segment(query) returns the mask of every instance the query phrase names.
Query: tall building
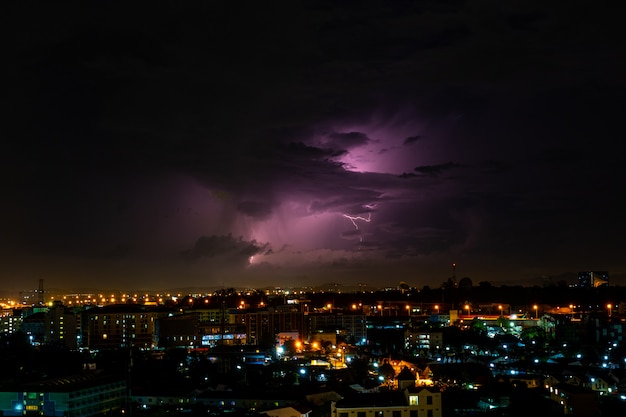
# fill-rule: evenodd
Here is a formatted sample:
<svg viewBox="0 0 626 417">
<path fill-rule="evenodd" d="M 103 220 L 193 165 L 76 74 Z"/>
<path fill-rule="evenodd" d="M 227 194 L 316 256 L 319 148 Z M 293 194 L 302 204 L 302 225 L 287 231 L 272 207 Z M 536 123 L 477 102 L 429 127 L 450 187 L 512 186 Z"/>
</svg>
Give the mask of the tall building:
<svg viewBox="0 0 626 417">
<path fill-rule="evenodd" d="M 44 343 L 59 344 L 69 347 L 71 349 L 77 349 L 77 317 L 71 310 L 67 308 L 60 302 L 56 301 L 50 309 L 45 313 L 44 332 Z"/>
<path fill-rule="evenodd" d="M 284 305 L 279 307 L 249 312 L 246 315 L 246 329 L 247 343 L 257 345 L 271 342 L 275 343 L 278 333 L 285 332 L 297 332 L 301 335 L 305 335 L 304 313 Z"/>
<path fill-rule="evenodd" d="M 356 344 L 364 343 L 367 338 L 367 332 L 366 315 L 361 313 L 345 313 L 310 313 L 305 317 L 307 328 L 307 334 L 310 336 L 319 332 L 331 332 L 345 335 L 349 342 Z"/>
<path fill-rule="evenodd" d="M 19 330 L 22 322 L 22 317 L 19 310 L 7 309 L 3 309 L 0 313 L 0 334 L 11 334 Z"/>
<path fill-rule="evenodd" d="M 579 272 L 578 277 L 579 283 L 579 287 L 584 288 L 596 288 L 600 286 L 609 285 L 609 275 L 608 271 L 582 271 L 584 272 Z"/>
<path fill-rule="evenodd" d="M 86 317 L 86 334 L 83 338 L 86 342 L 86 346 L 92 349 L 112 349 L 132 346 L 142 348 L 151 348 L 156 346 L 155 324 L 157 319 L 168 316 L 168 310 L 151 309 L 136 305 L 110 305 L 108 306 L 89 309 L 84 313 Z"/>
</svg>

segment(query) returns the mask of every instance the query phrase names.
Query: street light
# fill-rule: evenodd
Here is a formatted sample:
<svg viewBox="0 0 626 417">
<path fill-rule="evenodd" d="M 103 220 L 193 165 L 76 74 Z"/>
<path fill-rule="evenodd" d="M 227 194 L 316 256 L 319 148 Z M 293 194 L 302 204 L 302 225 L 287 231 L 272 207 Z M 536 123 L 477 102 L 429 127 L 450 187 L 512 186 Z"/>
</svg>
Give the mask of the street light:
<svg viewBox="0 0 626 417">
<path fill-rule="evenodd" d="M 435 305 L 434 307 L 437 315 L 438 313 L 439 315 L 439 305 Z"/>
<path fill-rule="evenodd" d="M 533 305 L 533 309 L 535 310 L 535 318 L 538 319 L 538 307 L 537 305 Z"/>
<path fill-rule="evenodd" d="M 503 314 L 503 307 L 504 306 L 500 305 L 498 307 L 500 315 L 501 317 Z"/>
<path fill-rule="evenodd" d="M 607 306 L 608 316 L 611 317 L 612 311 L 612 304 L 608 303 L 610 304 L 607 304 Z"/>
<path fill-rule="evenodd" d="M 471 305 L 467 304 L 466 303 L 465 308 L 467 310 L 467 314 L 469 317 L 470 313 L 470 306 Z"/>
</svg>

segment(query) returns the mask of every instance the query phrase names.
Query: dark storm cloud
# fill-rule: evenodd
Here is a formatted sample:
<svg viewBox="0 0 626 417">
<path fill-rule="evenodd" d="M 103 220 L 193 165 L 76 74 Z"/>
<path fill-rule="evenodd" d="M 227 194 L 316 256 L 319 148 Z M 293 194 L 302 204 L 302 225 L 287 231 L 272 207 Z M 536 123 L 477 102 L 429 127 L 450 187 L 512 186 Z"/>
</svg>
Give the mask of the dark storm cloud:
<svg viewBox="0 0 626 417">
<path fill-rule="evenodd" d="M 508 164 L 502 161 L 490 160 L 485 160 L 479 164 L 478 168 L 481 172 L 489 174 L 495 174 L 502 173 L 506 171 L 510 168 Z"/>
<path fill-rule="evenodd" d="M 242 8 L 224 3 L 176 4 L 154 8 L 73 6 L 43 2 L 35 8 L 19 3 L 7 12 L 6 26 L 13 40 L 6 53 L 10 80 L 4 94 L 11 105 L 1 132 L 5 139 L 0 157 L 0 182 L 3 192 L 2 261 L 16 263 L 14 253 L 82 260 L 105 252 L 113 259 L 138 260 L 147 253 L 178 254 L 183 243 L 205 234 L 185 255 L 189 259 L 228 259 L 241 266 L 253 255 L 279 256 L 252 239 L 231 237 L 284 225 L 285 236 L 301 222 L 289 222 L 286 213 L 292 209 L 303 223 L 316 216 L 333 222 L 327 234 L 343 242 L 333 244 L 328 236 L 318 236 L 317 250 L 348 250 L 345 240 L 364 239 L 358 246 L 370 250 L 370 266 L 381 259 L 420 259 L 403 273 L 446 264 L 449 257 L 466 258 L 478 270 L 540 258 L 556 268 L 572 261 L 618 265 L 613 235 L 623 235 L 623 203 L 617 198 L 624 156 L 614 147 L 624 132 L 621 113 L 625 105 L 623 25 L 619 11 L 572 1 L 566 7 L 539 0 L 526 2 L 375 2 L 271 3 Z M 357 223 L 359 231 L 341 214 L 371 216 L 371 221 Z M 313 225 L 301 233 L 303 241 L 322 229 Z M 580 242 L 580 235 L 597 243 L 592 251 Z M 341 256 L 341 266 L 357 265 L 357 261 Z M 441 181 L 442 176 L 463 171 L 452 181 Z M 172 174 L 185 179 L 164 187 Z M 188 206 L 193 216 L 174 210 Z"/>
<path fill-rule="evenodd" d="M 415 168 L 415 172 L 416 171 L 423 174 L 427 174 L 432 176 L 436 176 L 440 175 L 445 172 L 457 168 L 462 167 L 462 165 L 453 162 L 443 163 L 444 164 L 433 165 L 419 166 Z"/>
<path fill-rule="evenodd" d="M 345 231 L 341 233 L 341 237 L 345 239 L 358 239 L 362 237 L 362 232 L 359 230 L 348 230 L 350 231 Z"/>
<path fill-rule="evenodd" d="M 581 149 L 565 148 L 548 148 L 540 151 L 539 155 L 537 157 L 539 161 L 547 163 L 562 163 L 566 164 L 571 163 L 583 163 L 586 155 L 585 151 Z"/>
<path fill-rule="evenodd" d="M 409 145 L 413 144 L 418 141 L 422 140 L 424 138 L 420 135 L 414 135 L 416 136 L 411 136 L 406 138 L 403 143 L 405 145 Z"/>
<path fill-rule="evenodd" d="M 361 214 L 370 212 L 373 210 L 363 205 L 364 202 L 371 203 L 378 201 L 381 193 L 374 190 L 356 189 L 346 189 L 338 188 L 327 193 L 332 197 L 325 200 L 313 200 L 309 206 L 310 211 L 321 213 L 329 211 L 334 212 L 340 212 L 348 214 Z"/>
<path fill-rule="evenodd" d="M 358 146 L 364 145 L 370 142 L 370 138 L 368 138 L 367 134 L 360 132 L 355 132 L 341 133 L 334 132 L 325 136 L 330 140 L 326 143 L 331 149 L 346 150 Z"/>
<path fill-rule="evenodd" d="M 232 235 L 214 236 L 202 236 L 197 240 L 192 248 L 181 253 L 184 260 L 197 260 L 203 258 L 218 258 L 227 262 L 242 266 L 247 264 L 250 257 L 268 250 L 269 244 L 260 244 L 255 241 L 246 241 L 240 237 L 235 239 Z"/>
<path fill-rule="evenodd" d="M 272 206 L 269 202 L 247 201 L 243 201 L 237 204 L 237 209 L 240 211 L 250 216 L 255 218 L 262 219 L 267 218 L 271 214 L 272 210 Z"/>
</svg>

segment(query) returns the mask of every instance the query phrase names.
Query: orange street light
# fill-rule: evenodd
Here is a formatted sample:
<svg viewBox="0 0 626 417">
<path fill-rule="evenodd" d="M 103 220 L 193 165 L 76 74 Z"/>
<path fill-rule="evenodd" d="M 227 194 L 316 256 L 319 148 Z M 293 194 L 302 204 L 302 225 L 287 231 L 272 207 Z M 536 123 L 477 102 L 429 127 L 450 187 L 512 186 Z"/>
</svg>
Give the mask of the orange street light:
<svg viewBox="0 0 626 417">
<path fill-rule="evenodd" d="M 467 304 L 466 303 L 465 308 L 467 311 L 467 315 L 471 314 L 470 313 L 470 306 L 471 305 Z"/>
<path fill-rule="evenodd" d="M 538 319 L 538 307 L 537 305 L 533 305 L 533 309 L 535 310 L 535 318 Z"/>
<path fill-rule="evenodd" d="M 612 306 L 613 308 L 612 304 L 607 304 L 607 306 L 608 316 L 610 317 L 612 313 Z"/>
</svg>

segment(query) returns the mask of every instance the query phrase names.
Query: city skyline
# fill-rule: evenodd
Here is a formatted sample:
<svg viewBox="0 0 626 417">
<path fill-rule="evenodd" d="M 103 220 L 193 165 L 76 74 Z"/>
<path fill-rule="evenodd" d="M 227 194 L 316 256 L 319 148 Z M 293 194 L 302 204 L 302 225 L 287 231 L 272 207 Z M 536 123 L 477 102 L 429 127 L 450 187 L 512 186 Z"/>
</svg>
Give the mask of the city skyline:
<svg viewBox="0 0 626 417">
<path fill-rule="evenodd" d="M 581 271 L 609 271 L 612 285 L 626 285 L 624 201 L 620 197 L 624 157 L 620 147 L 626 56 L 617 12 L 572 1 L 566 7 L 535 1 L 516 4 L 457 2 L 377 2 L 341 5 L 285 2 L 242 8 L 228 5 L 198 4 L 148 8 L 85 5 L 17 4 L 9 12 L 9 110 L 3 131 L 0 255 L 0 287 L 13 291 L 44 278 L 49 287 L 139 288 L 313 286 L 329 282 L 383 287 L 403 281 L 414 287 L 437 286 L 453 275 L 496 285 L 525 282 L 531 285 L 541 277 L 558 277 Z"/>
</svg>

